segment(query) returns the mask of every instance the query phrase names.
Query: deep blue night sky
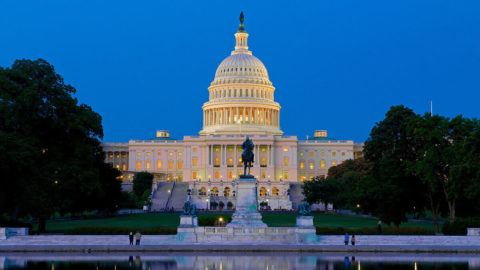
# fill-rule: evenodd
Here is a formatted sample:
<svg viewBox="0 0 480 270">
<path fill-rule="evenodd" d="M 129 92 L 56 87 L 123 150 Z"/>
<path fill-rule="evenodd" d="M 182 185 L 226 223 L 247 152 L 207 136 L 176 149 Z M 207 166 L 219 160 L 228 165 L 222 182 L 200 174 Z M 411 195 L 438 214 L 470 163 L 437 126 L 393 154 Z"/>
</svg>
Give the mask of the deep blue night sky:
<svg viewBox="0 0 480 270">
<path fill-rule="evenodd" d="M 300 1 L 105 1 L 68 0 L 46 1 L 0 0 L 0 66 L 10 66 L 16 58 L 43 58 L 52 63 L 65 80 L 76 88 L 79 102 L 88 104 L 103 116 L 104 140 L 111 142 L 153 138 L 157 129 L 168 129 L 175 138 L 198 134 L 202 124 L 202 103 L 208 100 L 207 88 L 213 79 L 217 65 L 233 51 L 240 10 L 244 10 L 250 49 L 266 66 L 276 90 L 275 98 L 281 105 L 281 127 L 286 135 L 296 135 L 302 140 L 316 129 L 328 129 L 330 137 L 364 142 L 375 122 L 382 120 L 389 106 L 403 104 L 422 114 L 430 109 L 432 99 L 435 113 L 451 117 L 460 114 L 470 117 L 480 117 L 480 1 L 413 0 L 391 1 L 344 1 L 340 0 Z"/>
</svg>

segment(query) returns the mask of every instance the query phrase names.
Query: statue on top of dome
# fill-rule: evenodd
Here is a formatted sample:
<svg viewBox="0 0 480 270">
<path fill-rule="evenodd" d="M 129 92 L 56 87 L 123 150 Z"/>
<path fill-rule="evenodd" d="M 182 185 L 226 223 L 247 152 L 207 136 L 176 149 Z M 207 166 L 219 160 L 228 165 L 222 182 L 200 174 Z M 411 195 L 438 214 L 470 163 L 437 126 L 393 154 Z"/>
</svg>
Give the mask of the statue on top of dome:
<svg viewBox="0 0 480 270">
<path fill-rule="evenodd" d="M 244 23 L 243 25 L 244 19 L 244 17 L 243 10 L 240 15 L 240 23 L 239 30 L 237 31 L 241 32 L 245 32 Z"/>
</svg>

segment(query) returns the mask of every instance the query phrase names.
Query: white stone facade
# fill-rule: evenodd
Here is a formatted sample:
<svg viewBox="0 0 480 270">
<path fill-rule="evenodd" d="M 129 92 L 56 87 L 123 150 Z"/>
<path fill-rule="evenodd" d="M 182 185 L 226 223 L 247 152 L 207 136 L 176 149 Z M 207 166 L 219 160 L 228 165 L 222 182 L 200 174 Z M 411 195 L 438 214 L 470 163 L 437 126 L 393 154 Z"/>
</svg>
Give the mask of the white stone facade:
<svg viewBox="0 0 480 270">
<path fill-rule="evenodd" d="M 267 201 L 272 209 L 291 209 L 292 205 L 288 196 L 289 184 L 305 181 L 317 176 L 326 176 L 329 168 L 339 164 L 345 160 L 361 157 L 362 144 L 356 144 L 351 140 L 338 140 L 327 138 L 327 131 L 316 131 L 312 139 L 298 140 L 297 136 L 284 136 L 280 128 L 280 105 L 274 101 L 274 93 L 275 89 L 269 79 L 267 71 L 263 63 L 248 50 L 247 35 L 242 26 L 235 35 L 236 39 L 235 51 L 218 66 L 214 79 L 209 88 L 209 101 L 203 104 L 203 129 L 195 136 L 184 136 L 182 140 L 171 139 L 168 131 L 158 131 L 156 139 L 146 140 L 131 140 L 127 143 L 104 143 L 103 147 L 106 154 L 106 160 L 123 173 L 123 181 L 130 181 L 136 172 L 148 171 L 154 174 L 156 181 L 176 181 L 189 182 L 193 201 L 197 202 L 197 207 L 202 208 L 202 204 L 208 205 L 208 198 L 215 197 L 226 204 L 236 193 L 235 181 L 243 171 L 240 146 L 248 134 L 255 145 L 255 161 L 251 172 L 258 180 L 258 202 Z"/>
</svg>

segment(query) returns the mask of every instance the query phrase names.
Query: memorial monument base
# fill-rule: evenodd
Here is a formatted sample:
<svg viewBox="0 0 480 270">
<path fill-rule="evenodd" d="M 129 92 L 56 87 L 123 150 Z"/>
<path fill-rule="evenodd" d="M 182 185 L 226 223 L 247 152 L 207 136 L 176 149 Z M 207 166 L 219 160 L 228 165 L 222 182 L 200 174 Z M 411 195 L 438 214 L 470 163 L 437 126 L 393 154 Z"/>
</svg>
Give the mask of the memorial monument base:
<svg viewBox="0 0 480 270">
<path fill-rule="evenodd" d="M 253 176 L 249 175 L 241 175 L 237 183 L 237 203 L 235 212 L 232 216 L 232 221 L 226 227 L 245 227 L 266 228 L 267 226 L 262 220 L 262 215 L 258 212 L 257 199 L 257 195 L 256 180 Z"/>
</svg>

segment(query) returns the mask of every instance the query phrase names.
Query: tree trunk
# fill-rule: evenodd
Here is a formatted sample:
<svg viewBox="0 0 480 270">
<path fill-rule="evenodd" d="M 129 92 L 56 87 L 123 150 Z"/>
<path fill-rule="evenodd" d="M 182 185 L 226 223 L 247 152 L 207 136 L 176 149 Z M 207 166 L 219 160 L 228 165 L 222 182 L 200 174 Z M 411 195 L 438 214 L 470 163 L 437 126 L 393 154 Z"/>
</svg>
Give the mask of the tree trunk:
<svg viewBox="0 0 480 270">
<path fill-rule="evenodd" d="M 325 202 L 324 213 L 327 214 L 328 212 L 328 204 L 329 203 Z"/>
<path fill-rule="evenodd" d="M 430 202 L 431 208 L 434 224 L 434 229 L 435 233 L 438 233 L 439 231 L 438 218 L 439 210 L 441 203 L 441 202 L 442 201 L 438 200 L 436 205 L 434 205 L 434 201 L 433 196 L 434 195 L 430 194 Z"/>
<path fill-rule="evenodd" d="M 39 232 L 41 233 L 45 233 L 46 231 L 46 218 L 44 217 L 40 217 L 39 220 Z"/>
<path fill-rule="evenodd" d="M 448 206 L 449 204 L 450 215 L 449 219 L 450 223 L 453 223 L 455 219 L 455 210 L 456 200 L 454 199 L 455 200 L 449 201 Z"/>
</svg>

